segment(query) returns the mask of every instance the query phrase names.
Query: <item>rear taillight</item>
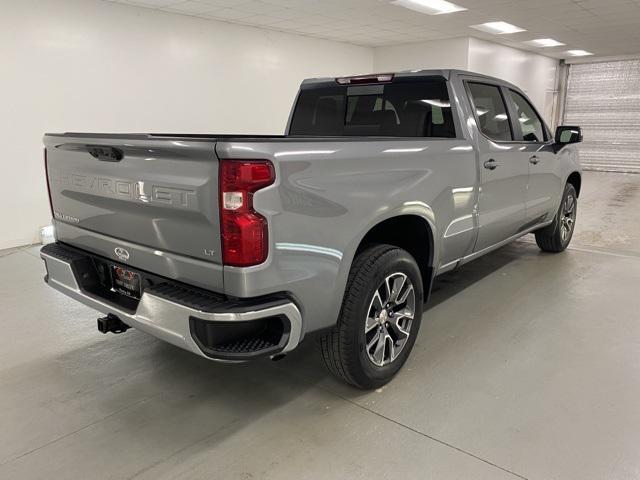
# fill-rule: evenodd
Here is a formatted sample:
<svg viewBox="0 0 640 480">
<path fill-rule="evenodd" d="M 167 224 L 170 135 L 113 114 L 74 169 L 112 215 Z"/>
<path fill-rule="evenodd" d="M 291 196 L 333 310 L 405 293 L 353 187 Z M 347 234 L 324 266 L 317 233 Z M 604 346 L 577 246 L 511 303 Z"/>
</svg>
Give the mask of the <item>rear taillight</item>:
<svg viewBox="0 0 640 480">
<path fill-rule="evenodd" d="M 220 209 L 223 264 L 232 266 L 245 267 L 262 263 L 266 260 L 268 253 L 268 227 L 266 218 L 255 211 L 253 207 L 253 193 L 275 182 L 275 175 L 272 163 L 266 160 L 221 160 L 219 176 L 220 196 Z"/>
<path fill-rule="evenodd" d="M 44 152 L 44 161 L 45 173 L 45 177 L 47 188 L 49 203 L 52 219 L 54 216 L 53 206 L 52 202 L 51 191 L 49 175 L 48 168 L 47 154 L 47 150 L 45 147 Z"/>
</svg>

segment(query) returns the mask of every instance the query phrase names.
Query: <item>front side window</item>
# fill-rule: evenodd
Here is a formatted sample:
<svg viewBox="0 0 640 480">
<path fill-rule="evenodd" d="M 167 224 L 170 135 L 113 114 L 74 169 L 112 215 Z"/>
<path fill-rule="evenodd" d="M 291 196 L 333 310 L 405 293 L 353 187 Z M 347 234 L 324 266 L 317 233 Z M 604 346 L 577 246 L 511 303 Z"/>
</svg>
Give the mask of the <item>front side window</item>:
<svg viewBox="0 0 640 480">
<path fill-rule="evenodd" d="M 510 90 L 510 94 L 517 117 L 522 133 L 522 140 L 529 142 L 544 142 L 546 139 L 545 130 L 542 121 L 529 102 L 529 101 L 516 91 Z"/>
<path fill-rule="evenodd" d="M 386 136 L 409 137 L 433 137 L 456 138 L 456 132 L 445 79 L 435 78 L 433 80 L 403 81 L 386 84 L 348 86 L 341 85 L 316 87 L 301 91 L 292 117 L 289 134 L 311 136 Z"/>
<path fill-rule="evenodd" d="M 468 87 L 472 102 L 478 120 L 480 131 L 489 138 L 496 141 L 509 141 L 513 140 L 513 136 L 505 102 L 498 86 L 480 83 L 469 82 Z"/>
</svg>

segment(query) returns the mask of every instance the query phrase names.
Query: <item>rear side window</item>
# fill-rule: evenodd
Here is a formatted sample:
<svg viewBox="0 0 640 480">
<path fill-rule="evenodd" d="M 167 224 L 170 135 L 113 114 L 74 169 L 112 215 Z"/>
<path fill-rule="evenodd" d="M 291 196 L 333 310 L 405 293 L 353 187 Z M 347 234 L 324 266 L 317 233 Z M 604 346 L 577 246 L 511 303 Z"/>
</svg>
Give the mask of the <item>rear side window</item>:
<svg viewBox="0 0 640 480">
<path fill-rule="evenodd" d="M 523 140 L 529 142 L 543 142 L 547 140 L 544 127 L 543 126 L 543 122 L 529 102 L 529 101 L 516 91 L 510 90 L 510 93 L 514 108 L 516 112 L 517 118 L 521 128 Z"/>
<path fill-rule="evenodd" d="M 473 105 L 479 125 L 478 125 L 483 134 L 489 138 L 496 141 L 512 141 L 513 137 L 505 102 L 500 90 L 497 86 L 479 83 L 469 82 L 468 87 Z"/>
<path fill-rule="evenodd" d="M 434 80 L 414 82 L 399 82 L 388 84 L 318 87 L 302 90 L 295 108 L 290 127 L 290 135 L 321 136 L 383 136 L 456 138 L 456 133 L 445 79 Z"/>
</svg>

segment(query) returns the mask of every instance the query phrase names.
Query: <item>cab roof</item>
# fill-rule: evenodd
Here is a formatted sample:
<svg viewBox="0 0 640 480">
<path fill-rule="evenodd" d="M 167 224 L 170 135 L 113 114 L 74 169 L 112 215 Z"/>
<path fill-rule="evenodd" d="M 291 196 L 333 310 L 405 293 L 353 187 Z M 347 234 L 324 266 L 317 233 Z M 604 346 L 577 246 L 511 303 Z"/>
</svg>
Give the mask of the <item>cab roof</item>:
<svg viewBox="0 0 640 480">
<path fill-rule="evenodd" d="M 378 82 L 377 78 L 392 75 L 393 79 L 400 78 L 407 78 L 424 79 L 436 77 L 441 77 L 449 80 L 455 76 L 471 76 L 476 78 L 488 80 L 499 83 L 517 90 L 521 90 L 518 87 L 502 79 L 470 71 L 455 69 L 417 69 L 394 72 L 385 72 L 357 75 L 352 75 L 337 77 L 326 77 L 305 79 L 301 85 L 310 87 L 330 84 L 335 86 L 339 79 L 358 79 L 357 83 L 362 84 L 389 83 L 389 80 L 383 79 Z M 370 78 L 370 82 L 365 80 Z"/>
</svg>

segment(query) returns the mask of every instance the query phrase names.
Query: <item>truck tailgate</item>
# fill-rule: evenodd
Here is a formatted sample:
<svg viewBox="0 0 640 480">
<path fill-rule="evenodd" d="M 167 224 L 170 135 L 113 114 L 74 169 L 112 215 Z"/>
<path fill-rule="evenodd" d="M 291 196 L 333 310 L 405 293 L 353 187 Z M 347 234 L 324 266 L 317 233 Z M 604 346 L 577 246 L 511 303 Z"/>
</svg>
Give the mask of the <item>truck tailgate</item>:
<svg viewBox="0 0 640 480">
<path fill-rule="evenodd" d="M 215 154 L 215 139 L 168 138 L 145 135 L 64 134 L 45 136 L 47 170 L 57 239 L 143 270 L 217 291 L 223 290 L 218 201 L 218 160 Z"/>
</svg>

